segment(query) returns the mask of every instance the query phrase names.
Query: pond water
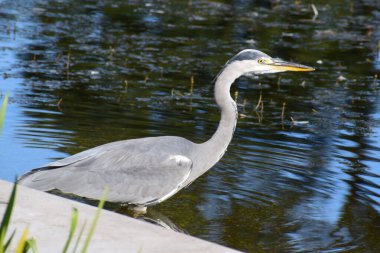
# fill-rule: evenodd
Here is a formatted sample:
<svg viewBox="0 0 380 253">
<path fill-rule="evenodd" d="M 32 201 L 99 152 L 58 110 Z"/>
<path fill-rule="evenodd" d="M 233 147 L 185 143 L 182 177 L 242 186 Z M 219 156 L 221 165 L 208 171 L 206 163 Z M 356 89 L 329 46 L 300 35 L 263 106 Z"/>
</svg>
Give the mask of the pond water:
<svg viewBox="0 0 380 253">
<path fill-rule="evenodd" d="M 234 138 L 226 154 L 216 166 L 190 186 L 163 203 L 151 208 L 148 216 L 191 235 L 247 252 L 380 252 L 380 8 L 378 0 L 344 1 L 313 1 L 319 15 L 314 14 L 310 1 L 226 1 L 188 0 L 184 1 L 60 0 L 0 0 L 0 101 L 9 92 L 9 102 L 0 134 L 0 178 L 11 181 L 18 175 L 49 162 L 107 142 L 148 136 L 179 135 L 196 142 L 204 141 L 211 136 L 219 121 L 219 111 L 214 103 L 212 81 L 223 65 L 231 56 L 245 48 L 256 48 L 273 56 L 316 67 L 317 71 L 309 73 L 285 73 L 277 75 L 240 78 L 232 88 L 231 94 L 238 100 L 240 117 Z M 261 96 L 262 105 L 257 107 Z"/>
</svg>

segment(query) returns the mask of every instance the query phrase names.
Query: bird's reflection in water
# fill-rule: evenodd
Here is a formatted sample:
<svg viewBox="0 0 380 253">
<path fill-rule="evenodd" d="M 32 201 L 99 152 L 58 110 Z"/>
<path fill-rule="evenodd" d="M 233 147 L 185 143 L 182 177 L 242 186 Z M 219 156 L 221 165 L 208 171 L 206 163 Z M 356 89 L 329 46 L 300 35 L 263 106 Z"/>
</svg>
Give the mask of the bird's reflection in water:
<svg viewBox="0 0 380 253">
<path fill-rule="evenodd" d="M 188 234 L 188 232 L 178 226 L 173 222 L 166 216 L 159 211 L 154 209 L 155 208 L 148 208 L 147 212 L 145 213 L 134 212 L 126 206 L 118 206 L 120 207 L 113 210 L 114 212 L 129 216 L 139 220 L 142 220 L 155 225 L 178 232 L 186 234 Z"/>
</svg>

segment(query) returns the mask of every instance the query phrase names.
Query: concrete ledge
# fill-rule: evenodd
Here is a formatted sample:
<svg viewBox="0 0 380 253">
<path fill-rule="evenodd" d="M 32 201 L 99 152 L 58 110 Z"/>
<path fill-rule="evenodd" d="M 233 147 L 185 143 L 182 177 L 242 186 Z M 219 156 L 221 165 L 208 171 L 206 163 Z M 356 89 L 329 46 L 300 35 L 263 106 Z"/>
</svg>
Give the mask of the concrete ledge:
<svg viewBox="0 0 380 253">
<path fill-rule="evenodd" d="M 147 252 L 152 253 L 205 252 L 212 253 L 217 252 L 232 253 L 237 251 L 209 242 L 169 230 L 141 221 L 105 210 L 103 210 L 90 245 L 88 252 L 109 252 L 116 253 L 120 252 L 143 253 Z M 79 221 L 77 231 L 79 231 L 83 223 L 87 220 L 87 227 L 88 229 L 97 209 L 91 206 L 80 203 L 21 186 L 19 186 L 16 198 L 16 204 L 12 217 L 10 231 L 17 228 L 17 232 L 15 237 L 16 241 L 20 238 L 20 234 L 25 227 L 29 226 L 30 235 L 36 239 L 39 252 L 45 253 L 61 252 L 68 235 L 72 208 L 75 207 L 79 210 Z M 12 188 L 12 184 L 4 181 L 0 181 L 0 212 L 1 218 L 4 211 Z"/>
</svg>

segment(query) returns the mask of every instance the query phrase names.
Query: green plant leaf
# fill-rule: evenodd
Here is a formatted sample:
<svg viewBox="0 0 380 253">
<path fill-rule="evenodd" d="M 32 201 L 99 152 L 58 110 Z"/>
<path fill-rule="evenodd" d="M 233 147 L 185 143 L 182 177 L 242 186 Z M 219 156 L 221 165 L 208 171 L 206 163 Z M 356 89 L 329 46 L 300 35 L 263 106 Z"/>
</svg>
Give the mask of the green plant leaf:
<svg viewBox="0 0 380 253">
<path fill-rule="evenodd" d="M 78 247 L 80 240 L 82 236 L 87 223 L 87 221 L 85 221 L 81 228 L 80 232 L 78 236 L 73 250 L 72 253 L 75 253 Z"/>
<path fill-rule="evenodd" d="M 108 191 L 108 190 L 107 186 L 106 189 L 105 189 L 102 197 L 98 205 L 97 211 L 94 218 L 92 223 L 90 229 L 83 247 L 81 253 L 86 253 L 91 239 L 98 221 L 100 214 L 105 202 Z"/>
<path fill-rule="evenodd" d="M 1 131 L 5 117 L 6 110 L 8 102 L 8 97 L 9 97 L 8 93 L 6 93 L 3 100 L 0 110 L 0 134 L 1 132 Z"/>
<path fill-rule="evenodd" d="M 6 249 L 5 246 L 9 246 L 10 241 L 8 241 L 4 246 L 5 237 L 7 232 L 13 209 L 15 203 L 17 184 L 17 180 L 13 187 L 12 192 L 8 201 L 7 207 L 3 216 L 0 227 L 0 253 L 4 253 Z"/>
<path fill-rule="evenodd" d="M 71 219 L 71 224 L 70 228 L 69 235 L 66 242 L 63 250 L 62 253 L 66 253 L 73 237 L 73 235 L 76 229 L 78 221 L 78 210 L 75 208 L 74 207 L 72 212 Z"/>
<path fill-rule="evenodd" d="M 24 253 L 28 252 L 29 249 L 31 249 L 33 253 L 39 253 L 37 246 L 36 240 L 33 238 L 31 238 L 26 241 L 26 246 L 24 252 Z"/>
<path fill-rule="evenodd" d="M 8 248 L 15 234 L 16 230 L 14 230 L 10 237 L 8 239 L 4 246 L 4 250 L 5 252 Z"/>
<path fill-rule="evenodd" d="M 25 229 L 24 229 L 18 244 L 17 245 L 15 252 L 16 253 L 23 253 L 25 248 L 28 234 L 29 230 L 27 226 Z"/>
</svg>

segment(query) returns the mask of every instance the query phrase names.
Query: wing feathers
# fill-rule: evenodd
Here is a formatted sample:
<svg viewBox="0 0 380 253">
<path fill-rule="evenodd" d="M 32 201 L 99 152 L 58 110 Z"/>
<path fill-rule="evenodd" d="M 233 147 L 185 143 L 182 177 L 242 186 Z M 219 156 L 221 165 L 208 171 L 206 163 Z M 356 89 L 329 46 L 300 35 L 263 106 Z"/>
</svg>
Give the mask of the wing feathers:
<svg viewBox="0 0 380 253">
<path fill-rule="evenodd" d="M 109 188 L 107 201 L 128 203 L 144 205 L 156 203 L 168 198 L 181 189 L 191 172 L 193 161 L 183 153 L 191 153 L 191 142 L 181 138 L 173 140 L 156 138 L 146 138 L 108 144 L 92 149 L 47 165 L 50 166 L 30 173 L 21 178 L 20 183 L 30 187 L 45 191 L 57 189 L 65 193 L 71 193 L 93 199 L 100 199 L 105 187 Z M 181 142 L 181 145 L 176 145 L 176 142 Z M 176 151 L 172 149 L 177 146 Z"/>
</svg>

